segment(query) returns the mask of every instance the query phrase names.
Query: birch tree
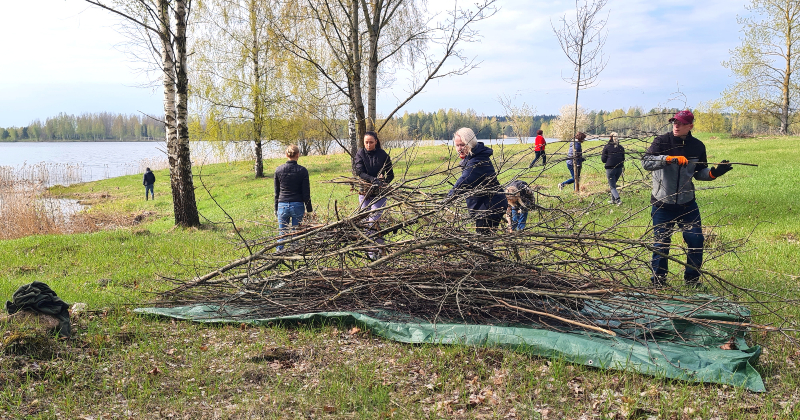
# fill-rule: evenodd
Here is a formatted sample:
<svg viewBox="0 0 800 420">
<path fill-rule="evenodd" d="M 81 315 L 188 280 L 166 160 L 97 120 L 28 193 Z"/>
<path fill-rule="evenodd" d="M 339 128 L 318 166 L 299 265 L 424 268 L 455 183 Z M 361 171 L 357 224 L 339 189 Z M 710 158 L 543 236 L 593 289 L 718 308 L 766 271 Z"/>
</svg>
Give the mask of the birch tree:
<svg viewBox="0 0 800 420">
<path fill-rule="evenodd" d="M 133 34 L 140 46 L 150 53 L 150 63 L 158 68 L 163 86 L 166 137 L 174 215 L 176 225 L 191 227 L 200 225 L 195 196 L 189 147 L 188 112 L 187 30 L 191 9 L 191 0 L 84 0 L 91 4 L 107 10 L 124 19 L 132 28 L 129 34 Z"/>
<path fill-rule="evenodd" d="M 798 87 L 797 63 L 800 58 L 800 0 L 751 0 L 750 4 L 745 7 L 753 16 L 736 18 L 742 27 L 742 45 L 730 51 L 731 59 L 721 64 L 732 72 L 737 81 L 723 92 L 722 99 L 724 104 L 743 114 L 761 114 L 778 123 L 780 133 L 786 135 L 796 113 L 796 102 L 800 91 Z"/>
</svg>

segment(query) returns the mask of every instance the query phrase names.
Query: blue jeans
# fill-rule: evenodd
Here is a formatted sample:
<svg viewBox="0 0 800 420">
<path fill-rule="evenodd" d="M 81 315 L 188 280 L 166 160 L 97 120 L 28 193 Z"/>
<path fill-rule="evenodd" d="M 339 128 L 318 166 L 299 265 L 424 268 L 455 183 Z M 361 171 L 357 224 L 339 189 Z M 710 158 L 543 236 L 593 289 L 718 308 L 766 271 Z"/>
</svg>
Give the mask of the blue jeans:
<svg viewBox="0 0 800 420">
<path fill-rule="evenodd" d="M 284 235 L 290 232 L 295 227 L 301 223 L 305 212 L 305 207 L 303 202 L 291 202 L 287 203 L 278 203 L 277 217 L 278 219 L 279 235 Z M 282 244 L 277 247 L 279 251 L 283 249 Z M 283 241 L 285 239 L 279 239 L 279 241 Z"/>
<path fill-rule="evenodd" d="M 148 192 L 150 193 L 152 198 L 154 199 L 154 184 L 147 184 L 149 185 L 145 185 L 146 191 L 145 195 L 147 201 L 148 196 Z"/>
<path fill-rule="evenodd" d="M 567 163 L 567 167 L 570 173 L 571 178 L 567 180 L 563 182 L 562 181 L 562 185 L 567 185 L 571 184 L 575 182 L 575 175 L 574 168 L 573 164 L 572 164 Z"/>
<path fill-rule="evenodd" d="M 387 197 L 383 197 L 379 199 L 376 197 L 366 197 L 363 195 L 359 195 L 360 210 L 377 210 L 369 215 L 366 220 L 371 227 L 377 227 L 377 222 L 380 218 L 383 212 L 382 208 L 387 204 Z M 377 244 L 383 244 L 384 242 L 383 238 L 377 237 L 378 238 L 373 238 Z M 374 229 L 368 229 L 366 233 L 369 235 L 373 234 L 378 230 Z"/>
<path fill-rule="evenodd" d="M 677 205 L 666 208 L 653 204 L 651 212 L 655 243 L 651 263 L 655 282 L 657 278 L 663 278 L 668 272 L 668 259 L 658 254 L 658 252 L 668 256 L 670 247 L 673 230 L 676 224 L 683 230 L 683 238 L 687 245 L 687 264 L 684 274 L 684 280 L 689 283 L 696 282 L 700 276 L 699 270 L 702 265 L 704 240 L 699 209 L 696 202 L 693 201 L 684 205 Z"/>
<path fill-rule="evenodd" d="M 528 214 L 529 213 L 521 208 L 511 207 L 511 226 L 512 230 L 523 230 L 526 226 Z"/>
</svg>

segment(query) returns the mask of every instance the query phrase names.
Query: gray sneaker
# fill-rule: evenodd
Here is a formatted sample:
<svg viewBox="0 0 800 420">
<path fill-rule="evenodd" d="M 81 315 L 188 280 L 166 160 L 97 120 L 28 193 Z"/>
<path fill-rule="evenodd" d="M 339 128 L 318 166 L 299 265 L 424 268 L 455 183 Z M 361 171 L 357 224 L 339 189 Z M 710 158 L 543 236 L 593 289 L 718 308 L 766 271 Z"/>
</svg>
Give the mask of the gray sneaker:
<svg viewBox="0 0 800 420">
<path fill-rule="evenodd" d="M 562 191 L 564 187 L 563 183 L 559 183 L 558 186 L 559 190 Z"/>
</svg>

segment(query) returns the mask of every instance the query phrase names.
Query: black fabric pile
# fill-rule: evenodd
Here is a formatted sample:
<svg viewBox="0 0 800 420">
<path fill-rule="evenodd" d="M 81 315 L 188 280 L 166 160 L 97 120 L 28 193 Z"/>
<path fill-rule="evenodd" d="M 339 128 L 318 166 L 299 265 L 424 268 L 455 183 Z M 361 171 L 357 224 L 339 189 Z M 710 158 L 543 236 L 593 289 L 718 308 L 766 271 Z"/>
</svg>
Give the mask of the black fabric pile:
<svg viewBox="0 0 800 420">
<path fill-rule="evenodd" d="M 27 310 L 52 316 L 59 320 L 59 326 L 58 333 L 63 336 L 69 337 L 71 333 L 71 327 L 68 309 L 69 305 L 59 298 L 55 292 L 46 284 L 41 282 L 35 282 L 22 286 L 12 295 L 12 301 L 6 301 L 6 309 L 10 315 L 23 310 Z"/>
</svg>

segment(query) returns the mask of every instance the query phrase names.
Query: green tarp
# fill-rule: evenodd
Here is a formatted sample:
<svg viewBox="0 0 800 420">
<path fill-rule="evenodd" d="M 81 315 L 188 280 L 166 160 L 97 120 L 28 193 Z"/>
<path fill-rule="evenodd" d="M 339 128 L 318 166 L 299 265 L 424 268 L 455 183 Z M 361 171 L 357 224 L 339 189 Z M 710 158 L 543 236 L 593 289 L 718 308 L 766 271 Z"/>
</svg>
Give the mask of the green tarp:
<svg viewBox="0 0 800 420">
<path fill-rule="evenodd" d="M 359 325 L 382 337 L 404 343 L 456 344 L 505 347 L 539 356 L 605 369 L 629 370 L 655 376 L 691 381 L 726 384 L 743 387 L 753 392 L 764 392 L 765 388 L 760 375 L 753 367 L 761 352 L 760 346 L 749 347 L 740 333 L 734 336 L 738 350 L 723 350 L 719 347 L 731 336 L 717 328 L 714 334 L 700 334 L 696 325 L 688 322 L 658 322 L 659 333 L 653 335 L 651 330 L 648 340 L 637 340 L 615 337 L 600 333 L 576 332 L 559 332 L 527 326 L 487 325 L 474 325 L 454 323 L 431 323 L 411 319 L 399 321 L 393 316 L 385 317 L 379 312 L 367 314 L 348 312 L 326 312 L 261 319 L 243 318 L 246 311 L 228 307 L 221 311 L 211 305 L 194 305 L 170 308 L 138 308 L 135 312 L 208 323 L 245 323 L 257 325 L 280 322 L 287 323 L 300 323 L 333 321 Z M 698 315 L 707 319 L 734 320 L 739 318 L 723 313 L 707 311 Z M 681 343 L 674 339 L 677 334 L 698 337 L 695 344 Z M 692 316 L 698 316 L 696 309 Z M 603 309 L 596 306 L 595 311 Z"/>
</svg>

